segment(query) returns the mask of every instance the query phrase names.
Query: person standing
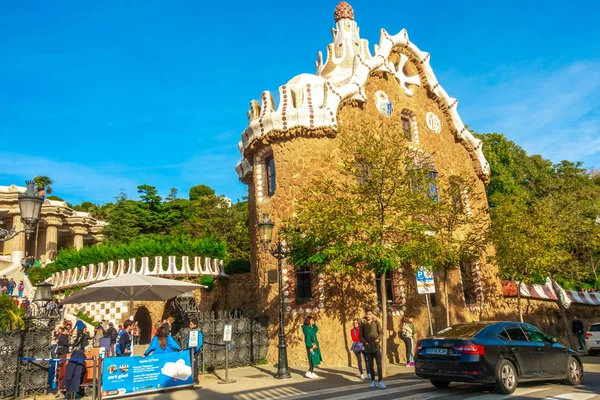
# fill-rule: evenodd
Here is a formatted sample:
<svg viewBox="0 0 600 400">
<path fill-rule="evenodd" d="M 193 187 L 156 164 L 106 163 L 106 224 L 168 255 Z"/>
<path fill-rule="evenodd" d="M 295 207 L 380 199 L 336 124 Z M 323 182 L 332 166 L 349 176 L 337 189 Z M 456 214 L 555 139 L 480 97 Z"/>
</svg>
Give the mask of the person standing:
<svg viewBox="0 0 600 400">
<path fill-rule="evenodd" d="M 406 349 L 407 362 L 406 367 L 414 367 L 414 359 L 413 355 L 414 349 L 414 343 L 416 331 L 414 325 L 414 318 L 412 315 L 406 317 L 401 329 L 401 335 L 405 343 Z"/>
<path fill-rule="evenodd" d="M 376 387 L 374 363 L 376 363 L 377 367 L 378 382 L 379 388 L 386 388 L 386 387 L 383 381 L 382 372 L 381 341 L 383 340 L 383 332 L 380 323 L 375 319 L 371 309 L 366 309 L 365 319 L 362 323 L 360 329 L 360 339 L 364 346 L 368 362 L 368 370 L 371 374 L 371 379 L 372 381 L 370 387 L 372 388 Z"/>
<path fill-rule="evenodd" d="M 101 347 L 101 340 L 104 336 L 105 332 L 103 327 L 101 323 L 98 323 L 95 328 L 93 339 L 93 347 L 97 348 Z"/>
<path fill-rule="evenodd" d="M 314 318 L 309 315 L 305 317 L 302 327 L 305 339 L 305 343 L 309 365 L 309 369 L 304 376 L 310 379 L 320 378 L 314 372 L 314 366 L 319 365 L 322 360 L 319 343 L 317 338 L 318 326 L 314 322 Z"/>
<path fill-rule="evenodd" d="M 113 321 L 109 323 L 109 327 L 106 331 L 105 334 L 105 338 L 109 338 L 110 340 L 110 347 L 108 352 L 110 358 L 110 356 L 114 357 L 116 354 L 115 350 L 118 334 L 119 332 L 115 329 Z"/>
<path fill-rule="evenodd" d="M 8 289 L 8 295 L 12 297 L 13 295 L 14 290 L 16 286 L 16 283 L 12 277 L 9 282 L 7 287 Z"/>
<path fill-rule="evenodd" d="M 156 354 L 161 354 L 174 352 L 183 350 L 179 345 L 167 331 L 164 326 L 159 328 L 156 336 L 153 337 L 150 344 L 147 349 L 141 357 L 145 357 L 153 353 Z"/>
<path fill-rule="evenodd" d="M 203 342 L 203 334 L 200 330 L 198 333 L 198 345 L 194 348 L 190 348 L 190 343 L 189 333 L 186 344 L 188 349 L 192 352 L 193 366 L 192 364 L 193 370 L 193 379 L 195 384 L 199 384 L 198 373 L 199 366 L 198 361 L 198 356 L 202 348 Z M 192 319 L 189 323 L 189 327 L 190 331 L 197 329 L 197 325 L 196 321 Z"/>
<path fill-rule="evenodd" d="M 78 393 L 81 385 L 85 367 L 85 350 L 89 343 L 89 338 L 86 326 L 82 330 L 78 330 L 76 340 L 70 347 L 74 347 L 73 348 L 61 386 L 68 394 L 73 394 L 70 398 L 74 396 L 75 393 Z"/>
<path fill-rule="evenodd" d="M 21 306 L 26 314 L 28 314 L 30 311 L 30 302 L 27 296 L 26 296 L 22 302 L 21 301 Z"/>
<path fill-rule="evenodd" d="M 23 280 L 21 280 L 17 288 L 18 292 L 18 298 L 22 298 L 23 297 L 24 287 L 25 289 L 24 285 Z"/>
<path fill-rule="evenodd" d="M 353 319 L 353 327 L 351 331 L 352 344 L 351 349 L 355 354 L 357 359 L 358 367 L 360 374 L 360 379 L 362 380 L 366 379 L 363 369 L 362 365 L 363 357 L 365 362 L 365 366 L 367 370 L 367 374 L 370 380 L 369 368 L 368 364 L 364 346 L 360 339 L 360 322 L 358 318 Z"/>
<path fill-rule="evenodd" d="M 130 320 L 125 321 L 123 329 L 119 333 L 116 340 L 116 353 L 117 357 L 132 356 L 132 333 L 131 335 L 132 329 L 132 321 Z"/>
<path fill-rule="evenodd" d="M 583 322 L 576 317 L 578 316 L 573 316 L 572 327 L 572 331 L 574 335 L 575 335 L 578 341 L 578 344 L 580 348 L 579 350 L 586 350 L 585 339 L 585 330 Z"/>
</svg>

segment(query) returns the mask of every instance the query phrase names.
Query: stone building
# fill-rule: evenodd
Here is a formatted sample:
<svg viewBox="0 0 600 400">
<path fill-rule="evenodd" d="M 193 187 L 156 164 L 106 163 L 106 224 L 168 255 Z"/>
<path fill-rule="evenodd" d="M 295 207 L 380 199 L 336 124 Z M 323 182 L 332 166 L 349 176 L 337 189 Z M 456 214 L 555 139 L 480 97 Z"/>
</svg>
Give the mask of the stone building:
<svg viewBox="0 0 600 400">
<path fill-rule="evenodd" d="M 273 324 L 277 321 L 277 285 L 268 284 L 267 272 L 276 268 L 276 260 L 263 250 L 259 240 L 257 224 L 263 213 L 268 213 L 278 228 L 294 211 L 294 202 L 314 177 L 327 175 L 332 168 L 325 157 L 336 144 L 337 124 L 353 115 L 385 113 L 388 118 L 397 118 L 409 135 L 410 146 L 418 149 L 434 161 L 435 171 L 445 174 L 467 176 L 476 182 L 477 199 L 465 199 L 466 206 L 474 212 L 486 213 L 485 185 L 489 176 L 489 166 L 482 152 L 481 141 L 472 136 L 457 112 L 457 100 L 448 96 L 437 80 L 430 65 L 430 54 L 422 51 L 409 40 L 406 29 L 393 36 L 381 29 L 380 42 L 371 54 L 367 40 L 360 38 L 352 7 L 342 1 L 334 10 L 333 42 L 328 45 L 326 60 L 319 51 L 316 74 L 303 74 L 296 76 L 279 88 L 279 104 L 275 104 L 271 92 L 263 92 L 260 101 L 250 101 L 249 123 L 239 144 L 242 157 L 236 168 L 240 180 L 248 185 L 252 250 L 252 278 L 256 294 L 257 312 L 268 314 Z M 358 311 L 348 314 L 332 294 L 337 285 L 333 277 L 285 264 L 284 269 L 284 294 L 290 363 L 306 363 L 300 327 L 305 314 L 316 314 L 320 327 L 320 338 L 325 357 L 330 365 L 345 364 L 350 360 L 349 319 L 360 316 Z M 501 290 L 496 267 L 488 263 L 487 256 L 450 274 L 450 297 L 453 321 L 480 320 L 488 292 L 491 299 Z M 409 312 L 417 317 L 418 336 L 427 335 L 428 329 L 424 295 L 416 295 L 414 270 L 391 273 L 386 282 L 391 317 L 388 326 L 389 361 L 402 361 L 405 350 L 397 334 L 404 313 Z M 441 328 L 445 321 L 438 278 L 436 294 L 431 296 L 434 327 Z M 375 297 L 376 278 L 371 275 L 364 279 L 357 277 L 355 286 Z M 277 360 L 276 333 L 274 328 L 268 359 Z"/>
<path fill-rule="evenodd" d="M 102 241 L 103 237 L 102 231 L 105 223 L 92 218 L 89 213 L 75 211 L 68 206 L 66 202 L 45 199 L 42 207 L 39 231 L 39 238 L 35 241 L 35 235 L 31 236 L 30 240 L 26 240 L 25 234 L 21 234 L 6 242 L 0 242 L 0 254 L 3 262 L 19 263 L 25 253 L 45 260 L 49 259 L 53 252 L 57 252 L 61 249 L 67 247 L 74 247 L 78 249 Z M 10 229 L 14 227 L 18 230 L 22 230 L 23 226 L 20 219 L 18 200 L 18 193 L 25 191 L 26 187 L 19 187 L 13 184 L 9 186 L 0 186 L 0 220 L 4 229 Z M 37 242 L 37 252 L 35 248 Z"/>
</svg>

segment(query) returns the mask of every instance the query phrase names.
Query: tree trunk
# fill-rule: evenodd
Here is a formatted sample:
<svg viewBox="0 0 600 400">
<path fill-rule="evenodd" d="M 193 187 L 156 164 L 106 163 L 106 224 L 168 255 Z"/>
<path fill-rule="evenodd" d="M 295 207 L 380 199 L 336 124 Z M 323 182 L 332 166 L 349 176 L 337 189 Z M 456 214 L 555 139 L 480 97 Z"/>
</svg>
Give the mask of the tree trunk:
<svg viewBox="0 0 600 400">
<path fill-rule="evenodd" d="M 383 335 L 382 342 L 380 345 L 381 349 L 382 365 L 382 369 L 381 373 L 383 378 L 385 378 L 387 370 L 386 366 L 387 362 L 387 304 L 386 281 L 386 274 L 385 272 L 380 275 L 381 284 L 380 287 L 382 307 L 382 325 Z M 371 371 L 372 374 L 375 371 Z M 374 376 L 371 377 L 374 379 Z"/>
<path fill-rule="evenodd" d="M 522 283 L 521 281 L 518 281 L 517 288 L 517 295 L 518 305 L 519 321 L 522 322 L 523 322 L 523 317 L 521 299 L 521 294 L 520 290 Z"/>
<path fill-rule="evenodd" d="M 566 312 L 564 305 L 562 301 L 562 295 L 560 291 L 556 282 L 553 277 L 549 277 L 551 278 L 552 286 L 556 294 L 557 298 L 557 303 L 561 317 L 563 321 L 565 331 L 567 335 L 569 342 L 571 348 L 575 350 L 579 348 L 578 347 L 577 342 L 571 331 L 567 317 Z"/>
<path fill-rule="evenodd" d="M 447 282 L 448 274 L 446 270 L 444 273 L 444 299 L 446 310 L 446 327 L 452 326 L 450 324 L 450 309 L 447 284 Z"/>
</svg>

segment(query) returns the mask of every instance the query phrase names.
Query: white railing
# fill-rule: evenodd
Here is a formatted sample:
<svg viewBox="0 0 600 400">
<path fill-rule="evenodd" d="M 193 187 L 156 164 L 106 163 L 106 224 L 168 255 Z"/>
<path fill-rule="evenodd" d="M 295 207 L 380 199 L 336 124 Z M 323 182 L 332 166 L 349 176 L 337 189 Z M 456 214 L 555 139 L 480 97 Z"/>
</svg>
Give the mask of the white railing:
<svg viewBox="0 0 600 400">
<path fill-rule="evenodd" d="M 168 256 L 166 268 L 163 265 L 163 256 L 154 257 L 154 266 L 150 267 L 149 257 L 141 257 L 141 266 L 137 266 L 136 259 L 129 259 L 127 264 L 125 260 L 111 261 L 107 263 L 92 264 L 54 273 L 47 281 L 53 285 L 52 291 L 56 291 L 76 286 L 87 286 L 102 281 L 115 278 L 127 274 L 134 274 L 152 276 L 168 277 L 187 276 L 201 276 L 205 275 L 216 276 L 227 276 L 224 271 L 223 260 L 200 257 L 193 257 L 193 266 L 190 266 L 190 261 L 188 256 L 181 256 L 181 266 L 178 268 L 176 264 L 176 256 Z"/>
</svg>

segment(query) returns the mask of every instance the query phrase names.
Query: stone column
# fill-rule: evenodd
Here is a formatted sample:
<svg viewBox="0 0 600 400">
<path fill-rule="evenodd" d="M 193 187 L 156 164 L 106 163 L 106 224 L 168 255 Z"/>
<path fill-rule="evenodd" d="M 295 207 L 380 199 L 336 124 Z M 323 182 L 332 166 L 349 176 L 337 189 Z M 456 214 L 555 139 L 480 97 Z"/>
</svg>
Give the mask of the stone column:
<svg viewBox="0 0 600 400">
<path fill-rule="evenodd" d="M 76 250 L 81 250 L 83 247 L 83 235 L 79 234 L 75 234 L 73 239 L 73 243 Z"/>
<path fill-rule="evenodd" d="M 93 237 L 95 243 L 98 244 L 102 243 L 104 239 L 104 235 L 102 234 L 94 234 Z"/>
<path fill-rule="evenodd" d="M 25 233 L 21 232 L 21 233 L 11 240 L 10 239 L 11 251 L 11 258 L 13 265 L 20 265 L 21 260 L 24 256 L 25 252 Z M 13 226 L 16 231 L 22 231 L 25 228 L 21 220 L 20 214 L 14 214 L 13 217 Z"/>
<path fill-rule="evenodd" d="M 57 252 L 58 240 L 58 227 L 62 225 L 62 221 L 58 218 L 44 218 L 44 220 L 47 224 L 45 239 L 45 247 L 44 251 L 46 262 L 50 261 L 51 254 Z"/>
<path fill-rule="evenodd" d="M 72 228 L 72 232 L 74 233 L 73 240 L 73 244 L 76 250 L 81 250 L 83 247 L 83 242 L 84 244 L 83 238 L 87 233 L 87 229 L 81 226 L 76 226 Z"/>
</svg>

